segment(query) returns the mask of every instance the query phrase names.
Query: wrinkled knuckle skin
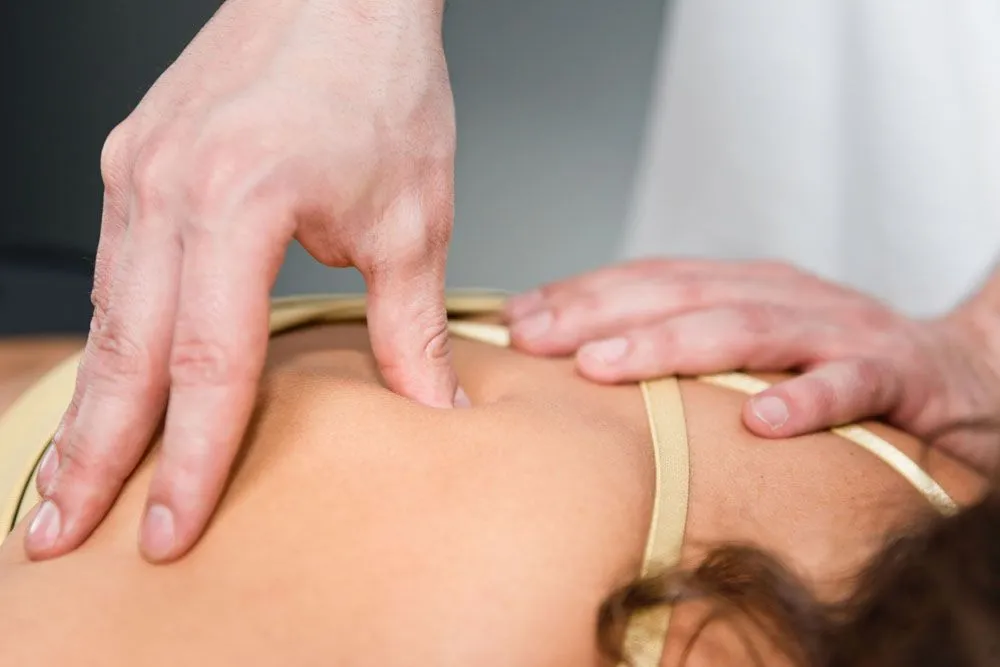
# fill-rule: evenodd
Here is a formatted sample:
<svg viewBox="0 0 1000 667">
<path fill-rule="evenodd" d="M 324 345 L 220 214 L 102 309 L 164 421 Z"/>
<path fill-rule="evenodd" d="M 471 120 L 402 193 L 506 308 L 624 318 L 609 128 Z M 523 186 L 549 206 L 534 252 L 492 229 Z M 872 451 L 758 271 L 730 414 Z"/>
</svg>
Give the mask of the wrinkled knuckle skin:
<svg viewBox="0 0 1000 667">
<path fill-rule="evenodd" d="M 240 356 L 231 354 L 223 344 L 198 338 L 189 340 L 175 342 L 170 359 L 170 377 L 172 386 L 179 387 L 199 386 L 204 387 L 214 387 L 232 385 L 251 379 L 252 375 L 249 363 Z"/>
<path fill-rule="evenodd" d="M 427 341 L 423 349 L 423 353 L 425 358 L 437 364 L 444 364 L 450 362 L 450 339 L 446 321 L 429 325 L 425 335 Z"/>
<path fill-rule="evenodd" d="M 58 476 L 60 482 L 57 488 L 64 488 L 67 480 L 71 483 L 89 482 L 104 485 L 111 483 L 117 484 L 124 480 L 127 474 L 121 463 L 124 457 L 115 455 L 114 450 L 106 447 L 96 448 L 88 439 L 86 434 L 76 431 L 70 439 L 59 447 L 59 467 Z M 97 454 L 100 450 L 104 455 Z"/>
<path fill-rule="evenodd" d="M 106 269 L 95 271 L 94 283 L 94 287 L 91 292 L 90 298 L 93 310 L 90 328 L 91 333 L 98 331 L 102 328 L 105 321 L 109 303 L 108 295 L 110 291 L 110 270 Z"/>
<path fill-rule="evenodd" d="M 835 388 L 830 382 L 823 378 L 811 377 L 802 388 L 803 388 L 807 397 L 807 401 L 804 407 L 809 408 L 806 413 L 815 413 L 819 415 L 829 415 L 835 412 L 840 402 Z"/>
<path fill-rule="evenodd" d="M 127 384 L 131 387 L 145 386 L 151 383 L 153 371 L 151 359 L 146 346 L 134 339 L 124 328 L 110 321 L 105 321 L 97 324 L 97 328 L 91 331 L 89 342 L 91 357 L 87 364 L 88 376 L 97 379 L 102 379 L 114 384 Z"/>
<path fill-rule="evenodd" d="M 869 358 L 863 358 L 856 361 L 852 366 L 851 389 L 860 395 L 871 396 L 880 396 L 887 368 L 884 362 Z"/>
</svg>

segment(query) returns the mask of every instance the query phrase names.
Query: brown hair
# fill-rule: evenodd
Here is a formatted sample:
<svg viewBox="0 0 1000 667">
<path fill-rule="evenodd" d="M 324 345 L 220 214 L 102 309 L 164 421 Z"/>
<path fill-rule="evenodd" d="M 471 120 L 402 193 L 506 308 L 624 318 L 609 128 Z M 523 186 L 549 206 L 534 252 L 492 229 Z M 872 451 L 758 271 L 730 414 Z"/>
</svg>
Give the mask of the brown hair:
<svg viewBox="0 0 1000 667">
<path fill-rule="evenodd" d="M 883 548 L 855 578 L 852 595 L 833 603 L 823 603 L 779 560 L 749 545 L 723 545 L 711 550 L 698 567 L 690 571 L 672 570 L 638 580 L 613 593 L 601 607 L 598 622 L 598 639 L 603 652 L 611 659 L 629 661 L 620 648 L 626 624 L 632 614 L 660 606 L 674 606 L 693 601 L 708 603 L 710 611 L 702 620 L 686 648 L 685 657 L 708 624 L 724 620 L 749 623 L 796 666 L 806 667 L 898 667 L 918 665 L 932 667 L 995 667 L 1000 664 L 1000 484 L 996 484 L 980 501 L 949 517 L 923 518 L 888 538 Z M 747 640 L 747 650 L 754 656 L 754 646 Z"/>
</svg>

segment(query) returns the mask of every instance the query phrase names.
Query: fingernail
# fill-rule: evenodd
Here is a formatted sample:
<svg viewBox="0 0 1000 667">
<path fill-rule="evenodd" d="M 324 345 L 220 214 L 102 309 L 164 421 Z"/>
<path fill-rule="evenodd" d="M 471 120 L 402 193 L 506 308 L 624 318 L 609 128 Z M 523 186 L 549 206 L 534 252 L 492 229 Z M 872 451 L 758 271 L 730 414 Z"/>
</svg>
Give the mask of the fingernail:
<svg viewBox="0 0 1000 667">
<path fill-rule="evenodd" d="M 161 504 L 153 504 L 147 510 L 142 529 L 141 539 L 142 549 L 147 558 L 154 561 L 158 561 L 168 558 L 173 552 L 175 544 L 175 525 L 173 513 L 165 506 Z"/>
<path fill-rule="evenodd" d="M 613 364 L 618 362 L 625 357 L 629 347 L 629 342 L 624 336 L 600 341 L 589 343 L 581 347 L 578 355 L 588 357 L 602 364 Z"/>
<path fill-rule="evenodd" d="M 543 336 L 550 328 L 554 320 L 552 312 L 548 310 L 543 311 L 533 314 L 517 322 L 512 328 L 512 333 L 518 338 L 525 340 L 537 339 Z"/>
<path fill-rule="evenodd" d="M 27 538 L 32 549 L 39 550 L 48 550 L 54 545 L 60 533 L 61 527 L 61 520 L 59 508 L 50 500 L 45 500 L 41 505 L 29 527 Z"/>
<path fill-rule="evenodd" d="M 511 297 L 507 300 L 504 306 L 504 313 L 508 319 L 513 320 L 522 318 L 528 315 L 540 305 L 544 300 L 543 293 L 539 290 L 533 290 L 522 294 Z"/>
<path fill-rule="evenodd" d="M 789 417 L 789 412 L 786 403 L 781 399 L 774 396 L 766 396 L 752 399 L 751 404 L 751 408 L 757 418 L 769 426 L 772 430 L 776 430 L 785 424 Z"/>
<path fill-rule="evenodd" d="M 454 406 L 457 408 L 470 408 L 472 407 L 470 399 L 464 390 L 460 387 L 458 387 L 455 393 L 454 400 Z"/>
<path fill-rule="evenodd" d="M 40 462 L 38 470 L 38 477 L 44 479 L 50 479 L 55 473 L 58 466 L 58 453 L 56 452 L 54 444 L 50 444 L 47 448 Z"/>
</svg>

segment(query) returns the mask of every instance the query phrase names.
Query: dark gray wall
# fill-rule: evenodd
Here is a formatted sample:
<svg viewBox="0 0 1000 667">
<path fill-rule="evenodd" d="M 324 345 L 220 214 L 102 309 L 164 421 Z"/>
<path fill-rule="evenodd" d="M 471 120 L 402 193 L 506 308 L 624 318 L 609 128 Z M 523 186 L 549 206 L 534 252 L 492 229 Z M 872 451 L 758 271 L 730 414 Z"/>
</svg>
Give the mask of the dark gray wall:
<svg viewBox="0 0 1000 667">
<path fill-rule="evenodd" d="M 13 167 L 13 176 L 4 176 L 4 214 L 0 229 L 0 244 L 57 241 L 87 253 L 95 248 L 100 224 L 101 189 L 98 160 L 105 135 L 136 105 L 144 92 L 218 6 L 209 0 L 89 0 L 53 0 L 49 2 L 3 2 L 0 44 L 3 98 L 6 110 L 3 128 L 5 161 Z"/>
</svg>

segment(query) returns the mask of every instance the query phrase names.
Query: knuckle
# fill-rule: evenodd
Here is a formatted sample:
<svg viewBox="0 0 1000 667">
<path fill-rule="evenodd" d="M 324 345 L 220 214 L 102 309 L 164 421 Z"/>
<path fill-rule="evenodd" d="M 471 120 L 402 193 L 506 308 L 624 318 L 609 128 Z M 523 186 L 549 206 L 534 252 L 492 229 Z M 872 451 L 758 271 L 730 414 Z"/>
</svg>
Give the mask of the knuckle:
<svg viewBox="0 0 1000 667">
<path fill-rule="evenodd" d="M 444 177 L 436 177 L 427 183 L 413 203 L 404 205 L 417 207 L 413 217 L 417 222 L 412 230 L 412 242 L 404 246 L 411 251 L 418 253 L 422 256 L 428 252 L 438 252 L 446 248 L 450 242 L 453 226 L 454 197 L 452 185 L 444 182 Z"/>
<path fill-rule="evenodd" d="M 877 395 L 881 393 L 881 388 L 886 376 L 887 364 L 883 361 L 872 358 L 860 358 L 851 363 L 849 384 L 856 393 L 868 395 Z"/>
<path fill-rule="evenodd" d="M 234 354 L 224 345 L 216 341 L 198 337 L 175 342 L 171 352 L 169 369 L 172 386 L 227 386 L 253 380 L 253 368 L 247 356 Z"/>
<path fill-rule="evenodd" d="M 131 139 L 131 129 L 127 120 L 114 127 L 108 135 L 103 144 L 100 156 L 100 171 L 106 189 L 115 189 L 126 178 Z"/>
<path fill-rule="evenodd" d="M 683 354 L 685 346 L 685 337 L 679 328 L 668 323 L 657 327 L 636 331 L 629 334 L 627 339 L 634 356 L 644 359 L 655 359 L 662 360 L 672 354 L 676 355 Z"/>
<path fill-rule="evenodd" d="M 164 140 L 152 140 L 141 149 L 136 157 L 131 176 L 132 195 L 140 212 L 139 219 L 146 217 L 141 212 L 161 209 L 164 205 L 167 198 L 168 184 L 173 168 L 170 157 L 166 150 Z"/>
<path fill-rule="evenodd" d="M 419 338 L 413 341 L 415 345 L 401 345 L 401 339 L 397 337 L 394 341 L 384 340 L 378 346 L 376 355 L 380 370 L 385 378 L 407 392 L 416 391 L 427 379 L 423 374 L 428 368 L 437 369 L 444 368 L 450 365 L 451 357 L 451 347 L 446 318 L 443 314 L 439 317 L 428 313 L 407 330 L 414 331 Z M 413 372 L 422 369 L 417 375 Z"/>
<path fill-rule="evenodd" d="M 424 330 L 424 338 L 426 342 L 423 347 L 423 353 L 425 358 L 437 363 L 448 363 L 450 359 L 450 340 L 446 315 L 442 314 L 440 318 L 436 316 L 430 319 Z"/>
<path fill-rule="evenodd" d="M 231 193 L 237 189 L 236 184 L 242 180 L 246 173 L 245 168 L 246 161 L 242 159 L 240 153 L 232 149 L 228 141 L 216 139 L 212 144 L 199 149 L 195 158 L 191 160 L 191 168 L 185 179 L 185 192 L 194 210 L 210 215 L 223 209 Z M 195 216 L 197 222 L 204 220 Z"/>
<path fill-rule="evenodd" d="M 60 482 L 57 488 L 64 487 L 67 478 L 70 483 L 91 480 L 104 483 L 110 481 L 119 482 L 123 480 L 127 473 L 122 465 L 123 457 L 116 456 L 105 449 L 92 446 L 84 434 L 74 432 L 73 437 L 59 447 L 59 472 Z"/>
<path fill-rule="evenodd" d="M 95 270 L 94 285 L 91 291 L 90 298 L 94 311 L 91 323 L 91 332 L 100 330 L 105 320 L 109 304 L 109 298 L 111 278 L 109 270 Z"/>
<path fill-rule="evenodd" d="M 421 342 L 420 351 L 422 359 L 437 363 L 448 363 L 450 359 L 450 341 L 446 311 L 439 307 L 428 298 L 422 304 L 416 319 L 414 328 Z"/>
<path fill-rule="evenodd" d="M 99 316 L 95 310 L 95 318 L 88 345 L 91 352 L 91 357 L 87 364 L 88 375 L 100 379 L 127 383 L 131 385 L 147 383 L 151 381 L 153 367 L 147 347 L 133 337 L 126 328 L 107 318 L 103 313 Z"/>
<path fill-rule="evenodd" d="M 771 305 L 755 303 L 742 306 L 734 312 L 734 318 L 737 322 L 738 330 L 742 333 L 752 336 L 760 336 L 772 334 L 775 330 L 779 314 L 777 308 Z"/>
<path fill-rule="evenodd" d="M 794 402 L 803 403 L 808 407 L 810 413 L 821 415 L 828 415 L 838 410 L 839 398 L 835 385 L 827 378 L 818 375 L 801 377 L 801 400 Z"/>
</svg>

